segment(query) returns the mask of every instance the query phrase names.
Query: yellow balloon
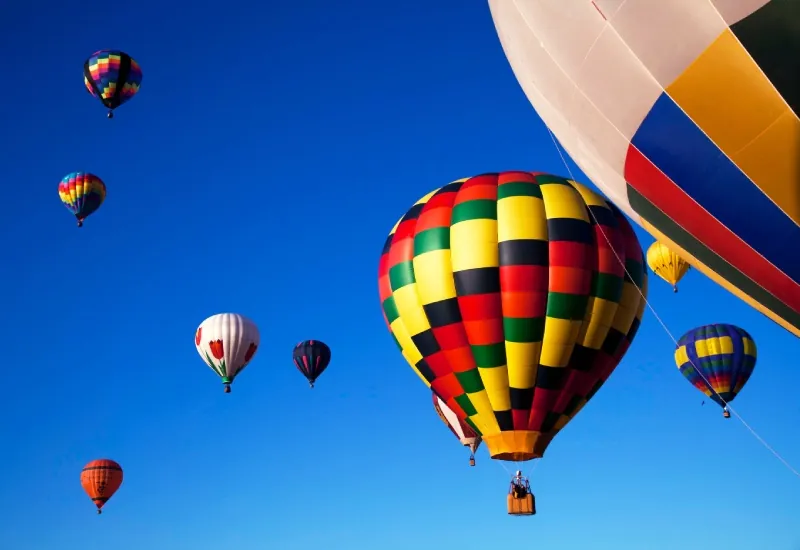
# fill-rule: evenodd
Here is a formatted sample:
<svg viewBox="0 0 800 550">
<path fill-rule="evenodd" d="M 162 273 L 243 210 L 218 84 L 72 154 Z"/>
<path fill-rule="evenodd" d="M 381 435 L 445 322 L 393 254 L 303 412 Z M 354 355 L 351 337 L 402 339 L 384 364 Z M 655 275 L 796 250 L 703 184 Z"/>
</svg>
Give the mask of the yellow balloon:
<svg viewBox="0 0 800 550">
<path fill-rule="evenodd" d="M 654 273 L 673 286 L 673 291 L 678 292 L 677 284 L 690 268 L 690 264 L 685 261 L 682 257 L 673 251 L 663 243 L 656 241 L 649 248 L 646 255 L 647 264 Z"/>
</svg>

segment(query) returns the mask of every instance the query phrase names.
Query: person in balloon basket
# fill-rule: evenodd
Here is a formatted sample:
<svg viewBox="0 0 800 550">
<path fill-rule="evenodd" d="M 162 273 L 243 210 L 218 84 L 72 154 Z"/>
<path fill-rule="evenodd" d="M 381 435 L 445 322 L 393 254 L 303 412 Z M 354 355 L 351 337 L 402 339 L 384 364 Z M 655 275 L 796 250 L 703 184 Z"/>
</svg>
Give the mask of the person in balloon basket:
<svg viewBox="0 0 800 550">
<path fill-rule="evenodd" d="M 536 515 L 534 496 L 530 489 L 529 480 L 522 475 L 521 471 L 517 471 L 511 481 L 509 493 L 509 514 L 516 515 Z M 512 506 L 512 501 L 524 501 L 528 500 L 527 504 L 523 503 L 519 506 Z"/>
<path fill-rule="evenodd" d="M 522 476 L 521 471 L 516 471 L 516 475 L 512 478 L 510 490 L 512 495 L 516 498 L 520 499 L 525 497 L 530 492 L 530 488 L 528 480 Z"/>
</svg>

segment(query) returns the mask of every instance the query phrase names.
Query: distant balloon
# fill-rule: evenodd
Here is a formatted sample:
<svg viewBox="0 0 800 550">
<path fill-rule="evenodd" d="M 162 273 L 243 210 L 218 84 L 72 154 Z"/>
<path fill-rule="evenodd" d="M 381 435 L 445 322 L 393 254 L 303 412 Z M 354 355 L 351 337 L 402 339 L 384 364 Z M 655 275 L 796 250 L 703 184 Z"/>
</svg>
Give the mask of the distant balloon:
<svg viewBox="0 0 800 550">
<path fill-rule="evenodd" d="M 96 175 L 85 172 L 74 172 L 64 177 L 59 184 L 59 197 L 68 210 L 74 214 L 77 219 L 77 226 L 82 227 L 85 218 L 97 211 L 106 198 L 106 187 L 103 181 Z"/>
<path fill-rule="evenodd" d="M 126 53 L 116 50 L 101 50 L 91 55 L 84 63 L 84 83 L 89 93 L 100 100 L 108 110 L 108 118 L 113 118 L 113 112 L 116 108 L 130 100 L 140 89 L 143 75 L 140 67 L 137 62 Z"/>
<path fill-rule="evenodd" d="M 82 486 L 84 490 L 95 504 L 97 508 L 97 513 L 101 515 L 101 510 L 107 501 L 112 497 L 122 484 L 123 478 L 123 471 L 120 465 L 115 461 L 108 459 L 98 459 L 90 462 L 84 467 L 81 473 L 80 480 Z"/>
<path fill-rule="evenodd" d="M 696 328 L 686 333 L 679 341 L 675 353 L 675 361 L 680 371 L 690 383 L 723 408 L 723 415 L 729 419 L 730 414 L 725 404 L 732 401 L 747 382 L 753 372 L 757 356 L 756 344 L 752 338 L 744 329 L 728 324 L 713 324 Z"/>
<path fill-rule="evenodd" d="M 212 316 L 203 321 L 196 331 L 195 340 L 197 351 L 209 367 L 221 377 L 225 393 L 230 393 L 230 386 L 241 371 L 249 364 L 256 352 L 260 343 L 260 336 L 257 326 L 249 319 L 241 315 L 232 313 L 225 313 Z"/>
<path fill-rule="evenodd" d="M 294 349 L 293 354 L 293 361 L 298 370 L 304 375 L 309 382 L 312 389 L 316 380 L 326 369 L 331 359 L 331 350 L 325 343 L 318 340 L 308 340 L 297 344 Z"/>
<path fill-rule="evenodd" d="M 470 459 L 470 466 L 475 466 L 475 461 L 474 454 L 481 443 L 481 437 L 464 421 L 458 418 L 455 412 L 451 409 L 433 392 L 432 396 L 434 408 L 438 416 L 463 445 L 469 448 L 471 452 Z"/>
<path fill-rule="evenodd" d="M 677 284 L 690 268 L 690 265 L 666 245 L 660 242 L 656 241 L 649 248 L 646 255 L 647 262 L 652 271 L 661 278 L 673 286 L 673 291 L 677 293 Z"/>
</svg>

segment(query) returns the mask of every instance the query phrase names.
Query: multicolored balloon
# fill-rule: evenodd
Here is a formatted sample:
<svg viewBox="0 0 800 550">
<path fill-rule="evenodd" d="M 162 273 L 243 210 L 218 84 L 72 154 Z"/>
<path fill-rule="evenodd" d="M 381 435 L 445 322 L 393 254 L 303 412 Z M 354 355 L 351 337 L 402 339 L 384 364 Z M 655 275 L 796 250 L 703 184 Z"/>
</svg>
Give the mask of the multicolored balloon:
<svg viewBox="0 0 800 550">
<path fill-rule="evenodd" d="M 466 421 L 459 419 L 457 414 L 443 401 L 434 393 L 432 395 L 434 409 L 439 417 L 443 422 L 463 445 L 469 448 L 471 452 L 469 462 L 470 466 L 475 466 L 475 459 L 474 454 L 480 445 L 481 438 Z"/>
<path fill-rule="evenodd" d="M 97 513 L 101 515 L 103 507 L 110 498 L 114 495 L 121 485 L 123 480 L 123 471 L 120 465 L 115 461 L 108 459 L 98 459 L 90 462 L 84 466 L 80 476 L 81 485 L 84 490 L 97 507 Z"/>
<path fill-rule="evenodd" d="M 318 340 L 308 340 L 297 344 L 293 351 L 293 361 L 296 367 L 306 378 L 309 382 L 310 387 L 313 388 L 316 380 L 326 369 L 331 359 L 331 350 L 325 343 Z"/>
<path fill-rule="evenodd" d="M 107 116 L 113 118 L 114 110 L 131 99 L 140 90 L 143 74 L 139 64 L 127 54 L 118 50 L 101 50 L 92 54 L 84 63 L 84 81 L 86 88 L 90 94 L 101 101 L 109 110 Z"/>
<path fill-rule="evenodd" d="M 677 284 L 683 277 L 689 269 L 690 265 L 666 245 L 657 241 L 648 248 L 646 256 L 647 262 L 649 266 L 654 273 L 667 282 L 672 285 L 674 293 L 678 291 Z"/>
<path fill-rule="evenodd" d="M 254 322 L 242 315 L 231 313 L 215 314 L 203 321 L 196 331 L 195 338 L 196 349 L 203 360 L 221 379 L 224 386 L 224 393 L 230 393 L 233 381 L 250 362 L 255 354 L 260 343 L 260 337 L 258 329 Z"/>
<path fill-rule="evenodd" d="M 85 218 L 97 211 L 104 201 L 106 196 L 106 187 L 103 181 L 96 175 L 85 172 L 74 172 L 64 177 L 59 184 L 58 190 L 60 199 L 66 207 L 77 219 L 77 226 L 82 228 Z"/>
<path fill-rule="evenodd" d="M 557 176 L 540 173 L 502 172 L 462 179 L 434 191 L 419 200 L 393 228 L 385 244 L 379 265 L 379 293 L 385 319 L 406 361 L 429 388 L 483 439 L 493 459 L 520 461 L 542 457 L 551 440 L 597 392 L 625 354 L 639 327 L 645 305 L 647 274 L 640 245 L 626 218 L 610 203 L 581 184 Z"/>
<path fill-rule="evenodd" d="M 797 83 L 800 42 L 797 38 L 798 3 L 788 0 L 634 1 L 606 0 L 489 0 L 492 16 L 507 59 L 536 112 L 583 171 L 600 190 L 638 224 L 703 273 L 793 333 L 800 336 L 800 253 L 786 243 L 800 243 L 800 88 Z"/>
<path fill-rule="evenodd" d="M 675 353 L 676 366 L 689 382 L 723 408 L 723 417 L 731 417 L 726 404 L 733 401 L 749 379 L 754 369 L 757 357 L 756 345 L 752 337 L 744 329 L 728 324 L 714 324 L 698 327 L 688 332 L 679 340 Z"/>
</svg>

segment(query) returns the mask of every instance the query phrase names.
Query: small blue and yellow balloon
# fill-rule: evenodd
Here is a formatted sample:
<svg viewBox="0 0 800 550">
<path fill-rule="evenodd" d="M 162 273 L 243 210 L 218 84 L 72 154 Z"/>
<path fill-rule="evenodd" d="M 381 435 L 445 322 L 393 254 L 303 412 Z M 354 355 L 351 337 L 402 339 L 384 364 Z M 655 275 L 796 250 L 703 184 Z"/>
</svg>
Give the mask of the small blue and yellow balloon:
<svg viewBox="0 0 800 550">
<path fill-rule="evenodd" d="M 675 353 L 675 360 L 679 370 L 689 382 L 723 408 L 723 417 L 731 418 L 726 405 L 733 400 L 750 378 L 756 362 L 757 352 L 755 341 L 745 330 L 730 324 L 712 324 L 696 328 L 688 332 L 679 340 Z"/>
<path fill-rule="evenodd" d="M 103 181 L 96 175 L 85 172 L 73 172 L 62 179 L 59 185 L 59 195 L 62 202 L 70 212 L 74 214 L 77 219 L 77 226 L 82 227 L 85 218 L 97 211 L 106 198 L 106 187 Z"/>
<path fill-rule="evenodd" d="M 92 54 L 84 63 L 84 83 L 89 93 L 102 102 L 105 107 L 109 109 L 107 116 L 113 118 L 113 110 L 125 103 L 138 93 L 141 85 L 143 74 L 139 64 L 125 52 L 114 50 L 101 50 Z"/>
</svg>

